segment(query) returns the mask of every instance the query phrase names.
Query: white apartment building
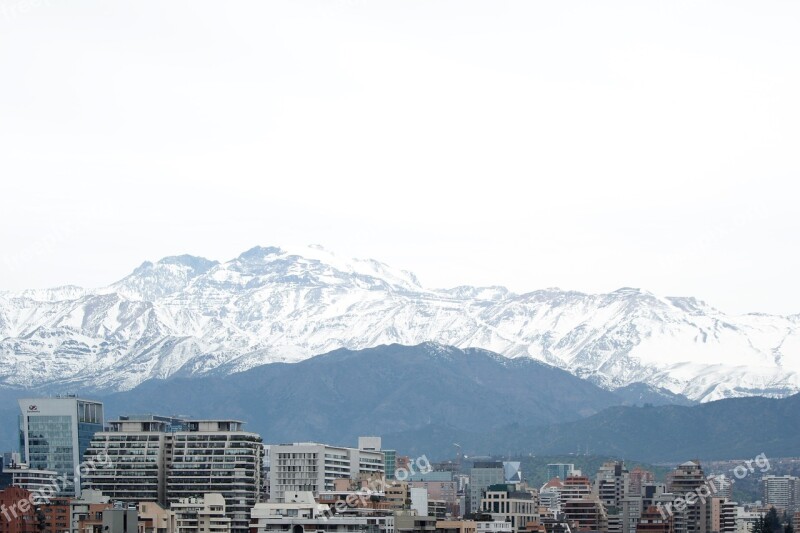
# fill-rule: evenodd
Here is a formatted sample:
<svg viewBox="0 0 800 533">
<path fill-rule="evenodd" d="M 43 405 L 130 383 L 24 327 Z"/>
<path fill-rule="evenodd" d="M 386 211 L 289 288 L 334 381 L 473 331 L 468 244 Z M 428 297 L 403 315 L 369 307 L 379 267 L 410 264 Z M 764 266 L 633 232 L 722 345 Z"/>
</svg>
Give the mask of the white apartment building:
<svg viewBox="0 0 800 533">
<path fill-rule="evenodd" d="M 235 420 L 181 420 L 149 415 L 140 417 L 129 417 L 109 423 L 111 431 L 100 432 L 95 435 L 86 453 L 88 458 L 105 452 L 112 459 L 86 477 L 86 485 L 98 490 L 118 501 L 129 502 L 153 501 L 164 506 L 209 493 L 220 493 L 225 501 L 225 513 L 231 521 L 230 529 L 234 533 L 247 533 L 249 529 L 250 510 L 257 501 L 261 486 L 262 461 L 264 450 L 260 435 L 242 430 L 243 423 Z"/>
<path fill-rule="evenodd" d="M 343 478 L 357 479 L 363 474 L 384 473 L 384 459 L 382 451 L 339 447 L 316 443 L 296 443 L 270 446 L 270 502 L 285 502 L 285 494 L 290 493 L 309 492 L 316 496 L 322 491 L 334 491 L 334 480 Z"/>
</svg>

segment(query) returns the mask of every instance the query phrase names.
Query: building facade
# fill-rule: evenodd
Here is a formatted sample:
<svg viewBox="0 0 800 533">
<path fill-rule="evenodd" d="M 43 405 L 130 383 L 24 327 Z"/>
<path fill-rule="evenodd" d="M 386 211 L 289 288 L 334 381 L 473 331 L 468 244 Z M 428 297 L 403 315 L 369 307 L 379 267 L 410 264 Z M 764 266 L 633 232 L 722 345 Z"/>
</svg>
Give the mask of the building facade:
<svg viewBox="0 0 800 533">
<path fill-rule="evenodd" d="M 57 398 L 37 398 L 19 399 L 21 413 L 20 422 L 20 446 L 23 460 L 31 469 L 57 472 L 58 477 L 63 477 L 68 481 L 61 489 L 60 494 L 66 496 L 79 496 L 81 489 L 81 462 L 94 434 L 103 430 L 103 403 L 72 397 L 61 397 Z"/>
<path fill-rule="evenodd" d="M 278 503 L 283 502 L 287 493 L 310 492 L 316 496 L 322 491 L 334 491 L 334 480 L 343 478 L 356 480 L 363 475 L 384 474 L 384 455 L 381 451 L 339 447 L 316 443 L 296 443 L 270 446 L 270 501 Z"/>
</svg>

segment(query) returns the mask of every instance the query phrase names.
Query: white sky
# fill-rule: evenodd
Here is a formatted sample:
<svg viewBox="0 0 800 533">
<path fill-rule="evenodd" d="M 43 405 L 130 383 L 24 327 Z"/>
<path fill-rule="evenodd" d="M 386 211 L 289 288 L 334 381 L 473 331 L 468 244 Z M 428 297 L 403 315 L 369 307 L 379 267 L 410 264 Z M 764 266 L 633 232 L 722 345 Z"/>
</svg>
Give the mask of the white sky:
<svg viewBox="0 0 800 533">
<path fill-rule="evenodd" d="M 728 312 L 800 313 L 798 210 L 800 166 L 800 2 L 597 2 L 425 1 L 93 2 L 77 0 L 0 0 L 0 289 L 14 289 L 72 284 L 95 287 L 116 281 L 144 260 L 186 252 L 224 261 L 255 245 L 321 244 L 341 255 L 373 258 L 414 271 L 425 285 L 504 284 L 519 292 L 552 286 L 597 292 L 635 285 L 663 295 L 694 295 Z"/>
</svg>

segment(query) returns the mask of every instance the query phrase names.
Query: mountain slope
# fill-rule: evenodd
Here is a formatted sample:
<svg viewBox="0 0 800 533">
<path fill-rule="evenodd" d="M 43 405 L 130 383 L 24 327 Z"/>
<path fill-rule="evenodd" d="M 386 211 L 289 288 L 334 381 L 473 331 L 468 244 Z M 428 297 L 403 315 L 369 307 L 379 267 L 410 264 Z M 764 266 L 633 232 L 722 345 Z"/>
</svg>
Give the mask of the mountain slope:
<svg viewBox="0 0 800 533">
<path fill-rule="evenodd" d="M 315 440 L 350 442 L 361 434 L 380 434 L 413 429 L 429 424 L 467 428 L 478 426 L 486 428 L 499 427 L 517 421 L 535 425 L 578 419 L 620 402 L 615 395 L 567 372 L 530 359 L 511 360 L 481 349 L 459 349 L 431 343 L 415 346 L 388 345 L 357 351 L 341 349 L 294 364 L 274 363 L 231 375 L 149 381 L 130 391 L 111 394 L 103 399 L 108 413 L 161 412 L 168 406 L 175 413 L 184 413 L 199 417 L 232 417 L 247 420 L 249 428 L 260 432 L 268 442 Z"/>
<path fill-rule="evenodd" d="M 596 295 L 551 289 L 516 295 L 501 287 L 424 288 L 413 275 L 372 260 L 344 260 L 316 246 L 296 252 L 258 246 L 223 264 L 190 256 L 169 257 L 155 263 L 146 262 L 122 280 L 106 288 L 90 290 L 73 287 L 0 294 L 0 383 L 53 390 L 127 390 L 148 379 L 239 372 L 270 362 L 294 362 L 339 348 L 358 349 L 393 343 L 414 345 L 428 340 L 461 347 L 481 347 L 512 357 L 538 359 L 611 389 L 641 382 L 701 401 L 757 394 L 783 396 L 800 390 L 800 316 L 728 315 L 692 298 L 661 298 L 641 290 L 627 288 Z"/>
<path fill-rule="evenodd" d="M 523 422 L 486 432 L 476 428 L 446 428 L 427 426 L 383 436 L 386 446 L 414 454 L 443 450 L 445 454 L 450 452 L 449 443 L 457 439 L 466 453 L 477 454 L 545 455 L 579 451 L 653 462 L 678 462 L 693 458 L 704 460 L 746 460 L 764 452 L 769 458 L 800 456 L 800 393 L 789 397 L 779 399 L 758 397 L 725 399 L 687 407 L 674 405 L 638 407 L 614 406 L 581 420 L 535 427 L 525 426 Z"/>
</svg>

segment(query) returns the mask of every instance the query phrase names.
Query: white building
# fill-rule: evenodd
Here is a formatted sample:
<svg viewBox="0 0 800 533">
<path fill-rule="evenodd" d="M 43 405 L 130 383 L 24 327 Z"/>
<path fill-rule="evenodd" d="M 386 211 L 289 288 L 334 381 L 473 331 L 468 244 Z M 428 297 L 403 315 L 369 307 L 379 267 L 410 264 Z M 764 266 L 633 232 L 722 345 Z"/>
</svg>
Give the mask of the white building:
<svg viewBox="0 0 800 533">
<path fill-rule="evenodd" d="M 270 502 L 283 502 L 286 493 L 310 492 L 316 496 L 322 491 L 334 491 L 334 480 L 343 478 L 357 479 L 363 474 L 384 473 L 384 457 L 381 451 L 330 446 L 318 443 L 295 443 L 295 444 L 270 445 Z"/>
<path fill-rule="evenodd" d="M 47 470 L 31 469 L 28 464 L 20 463 L 13 463 L 3 467 L 2 476 L 2 486 L 15 486 L 43 496 L 54 495 L 55 482 L 57 475 L 56 471 Z"/>
<path fill-rule="evenodd" d="M 374 523 L 370 523 L 365 516 L 337 515 L 326 505 L 316 503 L 313 493 L 306 491 L 285 491 L 283 495 L 284 502 L 259 503 L 254 506 L 251 512 L 251 523 L 250 532 L 255 533 L 287 532 L 294 533 L 314 533 L 318 531 L 324 531 L 328 533 L 349 533 L 353 532 L 380 533 L 379 528 Z"/>
<path fill-rule="evenodd" d="M 97 489 L 119 501 L 128 502 L 154 501 L 164 506 L 208 493 L 220 493 L 225 499 L 226 514 L 231 520 L 231 532 L 236 533 L 247 533 L 249 526 L 249 511 L 257 501 L 261 488 L 261 477 L 264 448 L 259 434 L 244 431 L 242 422 L 234 420 L 171 420 L 165 424 L 166 416 L 157 420 L 149 415 L 145 417 L 131 417 L 110 423 L 111 431 L 96 434 L 87 453 L 87 457 L 107 453 L 111 460 L 87 477 L 87 486 Z"/>
</svg>

